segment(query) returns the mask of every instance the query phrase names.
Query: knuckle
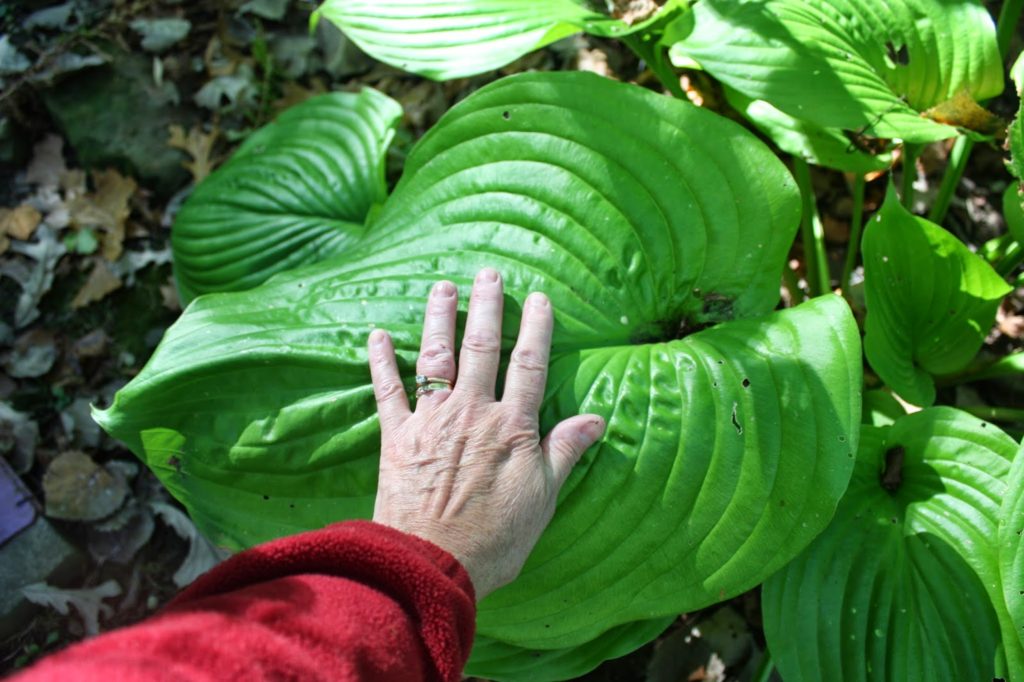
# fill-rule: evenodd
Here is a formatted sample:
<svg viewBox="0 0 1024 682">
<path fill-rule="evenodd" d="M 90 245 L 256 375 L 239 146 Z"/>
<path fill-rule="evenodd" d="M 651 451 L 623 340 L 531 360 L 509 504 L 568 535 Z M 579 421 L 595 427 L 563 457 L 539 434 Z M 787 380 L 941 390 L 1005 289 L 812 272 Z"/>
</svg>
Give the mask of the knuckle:
<svg viewBox="0 0 1024 682">
<path fill-rule="evenodd" d="M 385 402 L 394 398 L 404 392 L 404 387 L 400 382 L 389 380 L 385 380 L 378 383 L 375 387 L 376 398 L 378 402 Z"/>
<path fill-rule="evenodd" d="M 439 341 L 432 341 L 420 352 L 420 360 L 432 366 L 446 366 L 454 362 L 454 356 L 451 347 L 446 343 Z"/>
<path fill-rule="evenodd" d="M 463 340 L 462 349 L 477 353 L 493 353 L 500 351 L 500 339 L 496 333 L 480 331 L 468 332 Z"/>
<path fill-rule="evenodd" d="M 534 373 L 546 371 L 547 367 L 546 359 L 543 354 L 532 348 L 523 348 L 517 347 L 513 352 L 510 359 L 512 364 L 519 369 Z"/>
</svg>

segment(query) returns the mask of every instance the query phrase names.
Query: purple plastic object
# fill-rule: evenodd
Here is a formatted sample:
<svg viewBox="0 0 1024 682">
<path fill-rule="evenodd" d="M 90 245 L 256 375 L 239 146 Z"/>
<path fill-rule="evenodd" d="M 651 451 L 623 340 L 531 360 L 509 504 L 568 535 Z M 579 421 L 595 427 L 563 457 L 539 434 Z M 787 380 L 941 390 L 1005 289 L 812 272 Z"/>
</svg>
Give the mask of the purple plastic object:
<svg viewBox="0 0 1024 682">
<path fill-rule="evenodd" d="M 0 456 L 0 546 L 33 523 L 37 516 L 37 512 L 32 495 L 23 484 L 19 476 L 12 470 L 4 458 Z"/>
</svg>

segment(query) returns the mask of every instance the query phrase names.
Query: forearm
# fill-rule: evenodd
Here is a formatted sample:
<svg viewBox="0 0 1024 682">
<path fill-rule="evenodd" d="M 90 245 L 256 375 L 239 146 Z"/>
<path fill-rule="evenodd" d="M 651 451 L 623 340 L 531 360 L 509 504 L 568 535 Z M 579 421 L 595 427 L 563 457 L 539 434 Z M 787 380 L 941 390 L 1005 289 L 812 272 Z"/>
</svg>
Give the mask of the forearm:
<svg viewBox="0 0 1024 682">
<path fill-rule="evenodd" d="M 431 543 L 370 522 L 350 522 L 259 546 L 229 560 L 201 578 L 158 615 L 134 627 L 116 631 L 74 647 L 47 660 L 18 678 L 18 682 L 42 680 L 198 679 L 415 680 L 458 680 L 472 644 L 475 610 L 473 588 L 465 571 L 451 556 Z"/>
</svg>

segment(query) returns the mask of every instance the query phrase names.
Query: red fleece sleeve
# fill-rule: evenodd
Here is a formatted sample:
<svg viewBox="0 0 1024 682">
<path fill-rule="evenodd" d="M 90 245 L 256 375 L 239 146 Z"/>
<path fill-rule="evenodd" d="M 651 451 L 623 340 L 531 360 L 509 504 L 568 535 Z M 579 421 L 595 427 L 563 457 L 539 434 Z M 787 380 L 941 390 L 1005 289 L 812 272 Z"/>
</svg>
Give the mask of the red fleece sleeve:
<svg viewBox="0 0 1024 682">
<path fill-rule="evenodd" d="M 459 680 L 473 642 L 476 598 L 467 572 L 451 555 L 429 542 L 371 522 L 353 521 L 264 544 L 233 557 L 197 580 L 160 613 L 136 626 L 114 631 L 72 647 L 37 664 L 11 682 L 39 682 L 43 680 L 114 682 L 121 680 L 311 680 L 372 681 Z"/>
</svg>

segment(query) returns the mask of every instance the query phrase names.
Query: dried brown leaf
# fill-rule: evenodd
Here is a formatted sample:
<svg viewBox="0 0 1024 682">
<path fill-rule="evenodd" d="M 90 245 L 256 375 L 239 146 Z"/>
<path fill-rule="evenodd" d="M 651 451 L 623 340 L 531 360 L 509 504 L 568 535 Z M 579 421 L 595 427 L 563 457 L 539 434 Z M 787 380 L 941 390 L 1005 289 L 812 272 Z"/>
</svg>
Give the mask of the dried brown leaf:
<svg viewBox="0 0 1024 682">
<path fill-rule="evenodd" d="M 23 241 L 28 240 L 38 227 L 42 219 L 41 213 L 32 206 L 22 205 L 14 209 L 0 209 L 0 235 L 8 236 Z"/>
<path fill-rule="evenodd" d="M 71 303 L 72 309 L 79 309 L 101 300 L 114 291 L 122 287 L 122 280 L 112 272 L 108 264 L 102 259 L 96 257 L 94 266 L 88 278 Z"/>
<path fill-rule="evenodd" d="M 938 122 L 980 132 L 984 134 L 996 134 L 1005 129 L 1006 123 L 1000 117 L 980 106 L 973 98 L 967 90 L 962 90 L 952 98 L 938 104 L 924 112 L 925 116 Z"/>
<path fill-rule="evenodd" d="M 192 175 L 194 180 L 197 184 L 210 175 L 216 164 L 212 154 L 214 146 L 219 136 L 219 129 L 215 127 L 210 133 L 205 133 L 199 125 L 195 126 L 186 134 L 183 127 L 179 125 L 171 125 L 169 129 L 170 135 L 168 142 L 168 146 L 182 150 L 193 159 L 182 164 Z"/>
<path fill-rule="evenodd" d="M 621 20 L 628 25 L 630 25 L 646 20 L 655 14 L 663 3 L 655 0 L 610 0 L 612 16 Z"/>
<path fill-rule="evenodd" d="M 43 478 L 43 485 L 47 516 L 58 519 L 80 521 L 94 521 L 110 515 L 120 507 L 128 492 L 125 481 L 97 464 L 87 455 L 77 450 L 59 455 L 50 465 Z"/>
</svg>

